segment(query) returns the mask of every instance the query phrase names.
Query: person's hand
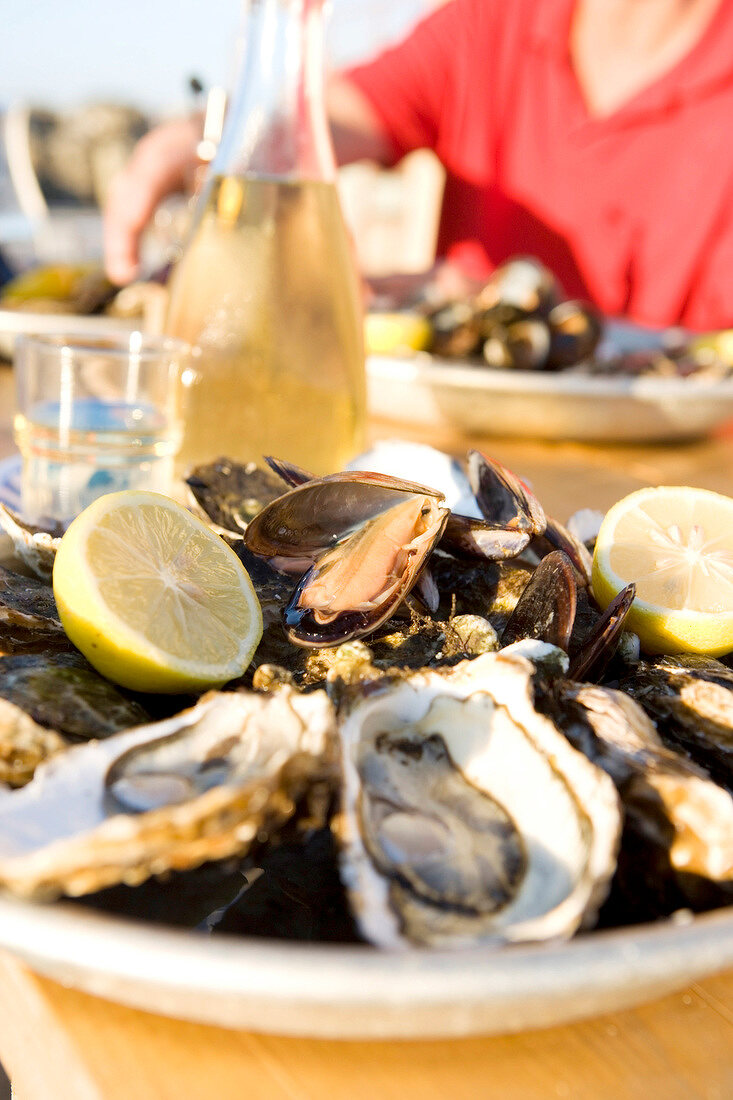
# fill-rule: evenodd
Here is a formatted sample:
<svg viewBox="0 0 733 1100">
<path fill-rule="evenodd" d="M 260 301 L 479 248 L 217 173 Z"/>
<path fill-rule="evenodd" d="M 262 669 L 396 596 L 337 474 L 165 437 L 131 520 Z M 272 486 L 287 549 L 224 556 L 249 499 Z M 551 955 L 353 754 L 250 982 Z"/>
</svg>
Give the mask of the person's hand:
<svg viewBox="0 0 733 1100">
<path fill-rule="evenodd" d="M 127 165 L 111 182 L 105 204 L 103 219 L 105 269 L 110 280 L 120 286 L 131 281 L 138 275 L 140 237 L 160 202 L 170 194 L 187 190 L 191 187 L 198 162 L 197 147 L 202 135 L 202 117 L 197 115 L 162 124 L 151 131 L 138 142 Z"/>
</svg>

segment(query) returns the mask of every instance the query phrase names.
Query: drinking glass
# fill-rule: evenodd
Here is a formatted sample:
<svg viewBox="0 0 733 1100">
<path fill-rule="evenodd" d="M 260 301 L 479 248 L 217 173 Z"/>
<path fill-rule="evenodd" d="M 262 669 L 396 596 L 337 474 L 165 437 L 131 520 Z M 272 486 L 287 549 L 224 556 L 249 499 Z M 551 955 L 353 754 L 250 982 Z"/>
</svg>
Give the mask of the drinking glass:
<svg viewBox="0 0 733 1100">
<path fill-rule="evenodd" d="M 173 463 L 181 441 L 180 391 L 190 349 L 182 340 L 133 333 L 89 337 L 66 334 L 20 336 L 15 344 L 14 371 L 16 394 L 14 436 L 22 457 L 21 506 L 25 520 L 35 524 L 58 523 L 66 525 L 99 495 L 123 489 L 147 489 L 169 494 L 173 491 Z"/>
</svg>

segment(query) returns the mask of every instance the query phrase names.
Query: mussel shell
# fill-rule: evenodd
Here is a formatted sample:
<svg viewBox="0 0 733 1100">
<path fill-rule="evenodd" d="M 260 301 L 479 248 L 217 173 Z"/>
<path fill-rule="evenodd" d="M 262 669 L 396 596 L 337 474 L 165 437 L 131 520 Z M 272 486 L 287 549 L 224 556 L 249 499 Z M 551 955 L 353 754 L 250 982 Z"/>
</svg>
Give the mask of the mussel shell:
<svg viewBox="0 0 733 1100">
<path fill-rule="evenodd" d="M 436 490 L 378 473 L 352 471 L 331 475 L 322 479 L 313 480 L 294 488 L 267 506 L 252 519 L 244 534 L 245 545 L 254 553 L 270 559 L 291 558 L 301 561 L 315 561 L 318 556 L 385 511 L 416 493 L 439 500 L 443 500 L 443 494 Z"/>
<path fill-rule="evenodd" d="M 461 358 L 473 354 L 478 348 L 481 338 L 481 322 L 471 302 L 466 301 L 455 301 L 442 306 L 430 314 L 429 319 L 433 330 L 432 349 L 434 355 L 452 358 Z"/>
<path fill-rule="evenodd" d="M 551 271 L 533 257 L 516 257 L 502 264 L 497 268 L 476 297 L 475 303 L 478 309 L 490 310 L 499 305 L 512 306 L 526 313 L 536 313 L 546 314 L 561 300 L 562 294 L 560 285 Z"/>
<path fill-rule="evenodd" d="M 621 590 L 608 606 L 591 631 L 585 638 L 580 649 L 572 658 L 568 673 L 569 678 L 575 680 L 585 680 L 600 679 L 617 649 L 626 618 L 633 604 L 636 588 L 635 584 L 631 583 Z"/>
<path fill-rule="evenodd" d="M 528 638 L 537 639 L 558 647 L 567 652 L 575 618 L 577 603 L 577 587 L 575 571 L 569 558 L 561 551 L 553 551 L 538 564 L 509 619 L 502 635 L 502 646 Z"/>
<path fill-rule="evenodd" d="M 547 325 L 543 319 L 528 317 L 516 321 L 506 326 L 493 330 L 483 344 L 483 357 L 490 366 L 521 370 L 540 369 L 546 364 L 551 344 L 550 333 Z"/>
<path fill-rule="evenodd" d="M 542 535 L 546 526 L 546 517 L 541 505 L 529 488 L 513 473 L 495 460 L 489 458 L 475 449 L 468 452 L 468 477 L 477 502 L 485 520 L 490 524 L 529 532 L 533 535 Z"/>
<path fill-rule="evenodd" d="M 303 468 L 286 460 L 279 459 L 273 456 L 265 456 L 265 460 L 272 471 L 290 487 L 296 487 L 312 480 L 317 480 L 316 476 Z"/>
<path fill-rule="evenodd" d="M 601 338 L 603 331 L 603 320 L 598 310 L 587 302 L 568 300 L 560 303 L 551 310 L 548 317 L 550 344 L 547 360 L 548 366 L 559 368 L 570 366 L 592 356 Z"/>
<path fill-rule="evenodd" d="M 525 549 L 530 540 L 529 532 L 519 530 L 515 527 L 498 525 L 452 512 L 448 518 L 440 543 L 441 548 L 456 556 L 488 560 L 501 560 L 515 557 Z"/>
<path fill-rule="evenodd" d="M 535 538 L 532 543 L 532 549 L 542 556 L 551 550 L 562 550 L 571 560 L 583 584 L 589 585 L 591 580 L 592 564 L 592 556 L 586 546 L 566 527 L 558 521 L 548 516 L 543 534 Z"/>
</svg>

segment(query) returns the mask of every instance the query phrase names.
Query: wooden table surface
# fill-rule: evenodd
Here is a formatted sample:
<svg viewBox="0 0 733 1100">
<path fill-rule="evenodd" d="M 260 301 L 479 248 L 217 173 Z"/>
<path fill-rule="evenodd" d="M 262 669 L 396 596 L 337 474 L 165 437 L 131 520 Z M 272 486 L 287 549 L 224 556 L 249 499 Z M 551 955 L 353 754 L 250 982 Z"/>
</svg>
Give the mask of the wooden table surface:
<svg viewBox="0 0 733 1100">
<path fill-rule="evenodd" d="M 733 1095 L 733 971 L 706 978 L 687 989 L 636 1008 L 556 1028 L 513 1035 L 448 1041 L 354 1042 L 297 1039 L 227 1030 L 156 1016 L 96 998 L 35 975 L 13 957 L 0 953 L 0 1058 L 11 1076 L 16 1100 L 242 1100 L 373 1100 L 475 1100 L 547 1100 L 551 1098 L 618 1100 L 652 1097 L 662 1100 L 724 1100 Z M 712 439 L 687 445 L 629 447 L 528 443 L 498 439 L 460 440 L 452 430 L 410 431 L 409 436 L 458 453 L 469 444 L 479 446 L 530 481 L 546 509 L 562 521 L 578 507 L 606 508 L 623 495 L 646 484 L 691 484 L 733 494 L 733 426 Z M 0 458 L 11 453 L 12 386 L 10 369 L 0 366 Z M 407 434 L 395 424 L 372 424 L 372 440 Z"/>
</svg>

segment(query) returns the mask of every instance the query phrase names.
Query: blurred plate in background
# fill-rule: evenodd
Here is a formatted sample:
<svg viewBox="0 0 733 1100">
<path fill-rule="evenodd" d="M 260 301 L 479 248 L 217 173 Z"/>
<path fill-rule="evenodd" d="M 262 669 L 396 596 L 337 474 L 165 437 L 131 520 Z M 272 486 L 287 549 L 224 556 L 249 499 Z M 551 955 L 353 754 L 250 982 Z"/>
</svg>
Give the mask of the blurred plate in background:
<svg viewBox="0 0 733 1100">
<path fill-rule="evenodd" d="M 635 377 L 628 375 L 586 376 L 575 373 L 499 370 L 440 360 L 423 353 L 410 357 L 370 356 L 367 361 L 369 408 L 372 416 L 416 424 L 449 426 L 471 434 L 523 438 L 635 443 L 688 440 L 703 437 L 733 419 L 733 378 L 710 382 L 688 378 Z"/>
</svg>

